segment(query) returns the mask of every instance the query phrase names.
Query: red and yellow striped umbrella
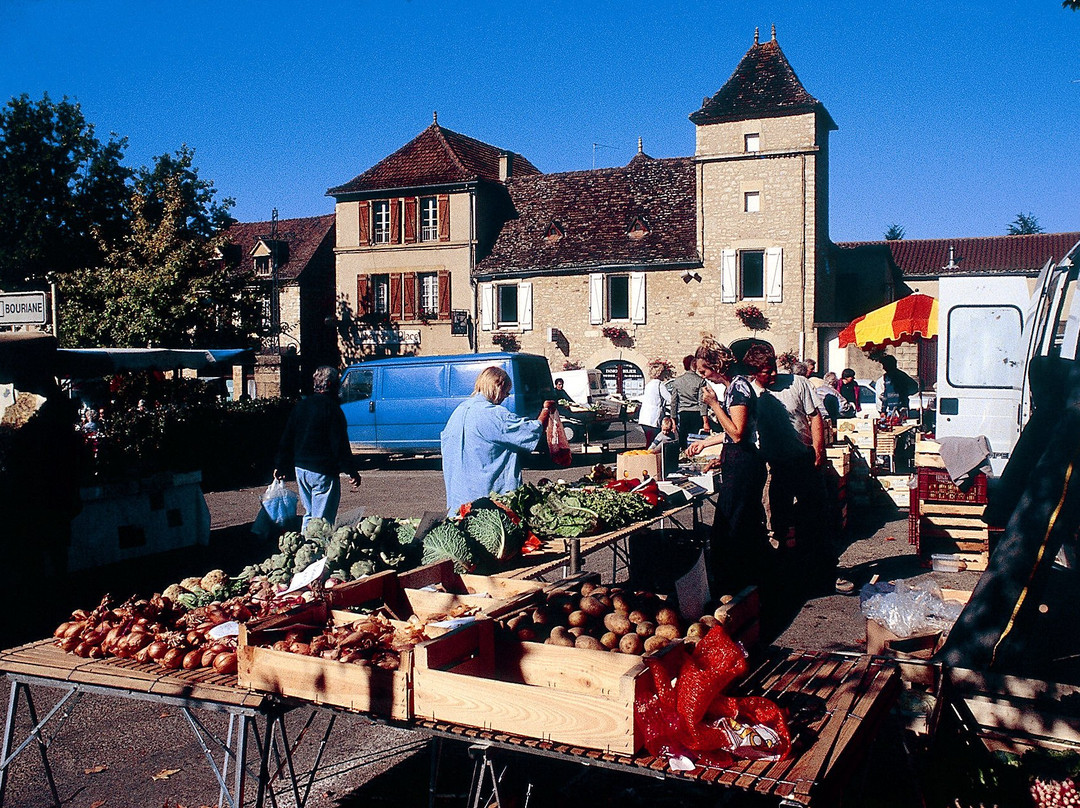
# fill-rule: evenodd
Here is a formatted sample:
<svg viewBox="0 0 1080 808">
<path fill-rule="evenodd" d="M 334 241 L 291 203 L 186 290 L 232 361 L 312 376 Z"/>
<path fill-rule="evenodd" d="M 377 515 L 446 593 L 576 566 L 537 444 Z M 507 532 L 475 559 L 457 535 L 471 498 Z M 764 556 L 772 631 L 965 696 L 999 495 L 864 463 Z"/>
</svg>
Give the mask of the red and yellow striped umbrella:
<svg viewBox="0 0 1080 808">
<path fill-rule="evenodd" d="M 864 350 L 913 342 L 918 338 L 930 338 L 938 335 L 938 303 L 935 298 L 921 294 L 912 294 L 853 320 L 839 335 L 839 347 L 846 347 L 853 344 Z"/>
</svg>

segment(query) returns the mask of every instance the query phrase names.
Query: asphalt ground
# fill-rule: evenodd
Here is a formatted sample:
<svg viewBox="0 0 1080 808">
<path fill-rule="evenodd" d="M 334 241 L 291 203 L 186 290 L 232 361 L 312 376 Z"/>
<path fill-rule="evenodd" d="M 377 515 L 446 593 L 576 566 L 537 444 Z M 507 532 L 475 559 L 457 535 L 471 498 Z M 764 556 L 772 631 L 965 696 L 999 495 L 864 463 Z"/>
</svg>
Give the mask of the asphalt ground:
<svg viewBox="0 0 1080 808">
<path fill-rule="evenodd" d="M 50 738 L 49 758 L 63 804 L 93 808 L 216 805 L 218 787 L 186 720 L 178 709 L 153 703 L 89 695 L 77 703 L 58 733 Z M 249 532 L 258 511 L 262 487 L 206 494 L 213 526 L 210 546 L 78 578 L 18 616 L 19 642 L 47 635 L 71 607 L 92 607 L 106 590 L 120 597 L 159 590 L 172 581 L 219 567 L 235 573 L 245 564 L 265 558 L 274 550 Z M 423 734 L 370 721 L 359 715 L 334 713 L 335 723 L 326 752 L 312 784 L 309 806 L 427 805 L 431 747 Z M 516 760 L 506 774 L 520 796 L 532 782 L 531 805 L 694 805 L 743 804 L 746 800 L 660 781 L 527 758 Z M 446 510 L 438 458 L 399 458 L 367 462 L 359 490 L 344 486 L 339 522 L 365 513 L 401 517 Z M 792 592 L 792 608 L 776 618 L 763 639 L 781 646 L 805 650 L 863 651 L 866 625 L 857 598 L 824 591 L 817 593 Z M 841 536 L 843 573 L 860 585 L 876 574 L 885 580 L 924 573 L 907 541 L 906 517 L 884 501 L 871 508 L 853 509 L 848 530 Z M 866 761 L 843 796 L 845 805 L 920 805 L 914 771 L 902 745 L 905 735 L 900 723 L 890 718 L 866 753 Z M 683 572 L 696 557 L 694 542 L 658 534 L 631 548 L 632 564 L 661 588 Z M 11 767 L 4 806 L 43 806 L 52 804 L 40 758 L 30 746 Z M 471 765 L 461 744 L 446 744 L 440 770 L 437 805 L 463 805 Z M 299 709 L 289 716 L 290 736 L 303 738 L 295 760 L 301 772 L 313 762 L 317 740 L 331 715 L 327 710 L 313 710 L 311 727 L 303 729 L 310 712 Z M 603 456 L 578 454 L 571 469 L 529 468 L 524 475 L 527 480 L 558 476 L 576 480 Z M 613 564 L 609 550 L 586 557 L 586 567 L 610 579 Z M 942 584 L 970 589 L 976 580 L 970 573 L 943 577 Z M 35 693 L 39 715 L 46 712 L 58 692 L 40 688 Z M 224 715 L 209 713 L 202 716 L 209 727 L 224 730 Z M 24 737 L 29 725 L 23 710 L 16 723 L 16 737 Z M 702 508 L 703 523 L 711 523 L 711 505 Z M 278 804 L 292 804 L 291 797 L 281 796 Z"/>
</svg>

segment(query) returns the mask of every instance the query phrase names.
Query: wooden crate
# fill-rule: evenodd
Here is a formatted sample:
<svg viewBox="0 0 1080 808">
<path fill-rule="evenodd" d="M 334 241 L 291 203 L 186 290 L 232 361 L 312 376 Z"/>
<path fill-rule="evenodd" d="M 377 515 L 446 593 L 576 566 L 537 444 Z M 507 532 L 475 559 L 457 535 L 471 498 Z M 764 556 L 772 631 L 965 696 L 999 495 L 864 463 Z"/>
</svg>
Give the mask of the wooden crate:
<svg viewBox="0 0 1080 808">
<path fill-rule="evenodd" d="M 1080 751 L 1080 687 L 1012 676 L 953 668 L 947 670 L 942 695 L 944 700 L 958 710 L 970 730 L 974 731 L 990 751 L 1006 751 L 1020 754 L 1033 748 Z"/>
<path fill-rule="evenodd" d="M 842 443 L 826 447 L 826 457 L 827 461 L 841 478 L 846 477 L 850 471 L 851 465 L 851 447 L 847 444 Z"/>
<path fill-rule="evenodd" d="M 459 606 L 477 607 L 483 614 L 493 617 L 512 611 L 537 598 L 545 588 L 544 583 L 487 576 L 454 573 L 452 561 L 446 560 L 397 574 L 397 582 L 405 592 L 404 596 L 412 606 L 414 614 L 418 608 L 429 613 L 441 612 L 446 613 Z"/>
<path fill-rule="evenodd" d="M 954 557 L 956 562 L 971 570 L 983 570 L 987 568 L 990 549 L 990 528 L 980 519 L 986 505 L 973 503 L 942 502 L 920 501 L 914 537 L 917 552 L 925 564 L 934 556 L 948 555 Z"/>
<path fill-rule="evenodd" d="M 898 508 L 905 511 L 909 509 L 911 485 L 912 481 L 911 475 L 879 475 L 874 478 L 884 492 Z"/>
<path fill-rule="evenodd" d="M 944 469 L 944 463 L 940 455 L 940 444 L 934 440 L 917 438 L 915 444 L 915 448 L 914 463 L 917 468 L 925 468 Z"/>
<path fill-rule="evenodd" d="M 301 625 L 325 626 L 331 617 L 340 622 L 359 621 L 362 616 L 347 612 L 334 612 L 323 602 L 309 604 L 289 614 L 273 616 L 241 625 L 237 655 L 239 685 L 252 690 L 295 698 L 321 705 L 329 705 L 399 720 L 407 720 L 412 717 L 409 681 L 412 664 L 412 651 L 401 651 L 401 666 L 395 671 L 280 651 L 269 647 L 291 628 Z"/>
<path fill-rule="evenodd" d="M 837 420 L 837 434 L 839 439 L 848 441 L 853 446 L 865 449 L 874 449 L 876 445 L 877 427 L 877 421 L 867 418 L 849 418 Z"/>
<path fill-rule="evenodd" d="M 741 644 L 749 655 L 753 655 L 758 648 L 760 640 L 760 593 L 756 586 L 748 586 L 717 608 L 714 613 L 729 636 Z"/>
<path fill-rule="evenodd" d="M 463 725 L 626 755 L 633 754 L 644 742 L 633 721 L 635 704 L 644 698 L 652 676 L 640 657 L 621 654 L 514 641 L 496 643 L 493 621 L 476 621 L 455 633 L 454 637 L 419 644 L 414 650 L 413 685 L 413 706 L 416 717 Z"/>
</svg>

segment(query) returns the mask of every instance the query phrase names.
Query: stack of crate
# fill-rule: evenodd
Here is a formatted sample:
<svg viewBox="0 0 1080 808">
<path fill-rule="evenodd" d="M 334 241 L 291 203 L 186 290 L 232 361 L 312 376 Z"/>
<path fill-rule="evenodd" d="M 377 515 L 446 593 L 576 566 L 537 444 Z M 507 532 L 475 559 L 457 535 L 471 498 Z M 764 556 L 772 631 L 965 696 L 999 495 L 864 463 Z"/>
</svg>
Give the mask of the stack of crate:
<svg viewBox="0 0 1080 808">
<path fill-rule="evenodd" d="M 826 461 L 825 470 L 829 488 L 837 504 L 839 524 L 840 529 L 846 529 L 848 522 L 848 484 L 851 468 L 851 447 L 845 443 L 839 443 L 826 447 Z"/>
<path fill-rule="evenodd" d="M 936 557 L 952 566 L 972 570 L 983 570 L 987 568 L 990 546 L 990 530 L 981 518 L 986 505 L 986 475 L 980 472 L 976 474 L 970 485 L 963 489 L 956 486 L 945 470 L 922 467 L 917 470 L 918 485 L 909 515 L 909 538 L 924 564 L 931 565 Z"/>
<path fill-rule="evenodd" d="M 847 485 L 848 500 L 855 505 L 864 507 L 869 505 L 873 482 L 871 478 L 871 472 L 874 467 L 877 424 L 873 419 L 852 418 L 838 420 L 837 431 L 838 440 L 850 446 L 850 458 Z"/>
</svg>

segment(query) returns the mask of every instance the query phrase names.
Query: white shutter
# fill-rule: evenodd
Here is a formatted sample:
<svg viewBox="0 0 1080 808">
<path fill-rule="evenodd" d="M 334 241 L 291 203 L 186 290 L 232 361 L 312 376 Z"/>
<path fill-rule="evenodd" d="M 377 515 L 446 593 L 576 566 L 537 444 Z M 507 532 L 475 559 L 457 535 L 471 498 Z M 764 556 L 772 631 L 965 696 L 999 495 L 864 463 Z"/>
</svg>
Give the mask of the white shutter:
<svg viewBox="0 0 1080 808">
<path fill-rule="evenodd" d="M 766 298 L 768 302 L 782 302 L 783 296 L 783 284 L 782 247 L 770 247 L 765 250 Z"/>
<path fill-rule="evenodd" d="M 480 311 L 481 329 L 485 331 L 489 331 L 493 330 L 495 300 L 494 287 L 493 283 L 480 283 Z"/>
<path fill-rule="evenodd" d="M 532 330 L 533 326 L 532 322 L 533 318 L 532 289 L 532 282 L 520 282 L 518 285 L 518 293 L 517 297 L 518 307 L 518 325 L 521 330 Z"/>
<path fill-rule="evenodd" d="M 737 302 L 737 281 L 736 252 L 733 250 L 723 250 L 721 258 L 721 302 Z"/>
<path fill-rule="evenodd" d="M 646 321 L 646 293 L 645 272 L 634 272 L 630 274 L 630 310 L 632 323 L 637 324 L 644 324 Z"/>
<path fill-rule="evenodd" d="M 604 287 L 604 278 L 603 274 L 590 274 L 589 279 L 590 301 L 590 324 L 595 325 L 601 324 L 604 319 L 603 291 Z"/>
</svg>

